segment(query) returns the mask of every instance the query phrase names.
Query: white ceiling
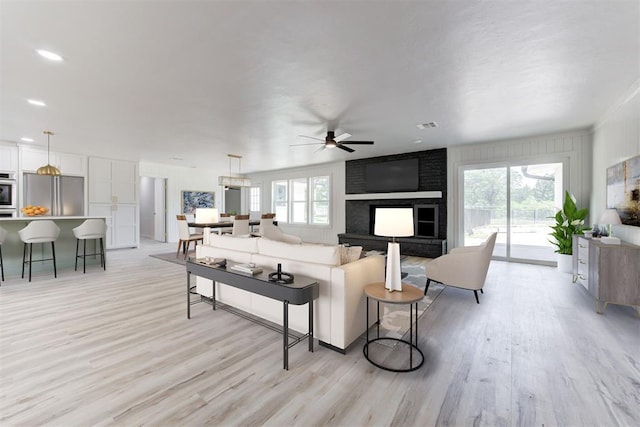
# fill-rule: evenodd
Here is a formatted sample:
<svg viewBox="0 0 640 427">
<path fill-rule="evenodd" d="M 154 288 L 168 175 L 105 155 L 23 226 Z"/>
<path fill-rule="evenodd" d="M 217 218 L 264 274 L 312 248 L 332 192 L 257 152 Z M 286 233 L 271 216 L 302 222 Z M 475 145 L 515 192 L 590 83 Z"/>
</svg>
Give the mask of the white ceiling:
<svg viewBox="0 0 640 427">
<path fill-rule="evenodd" d="M 226 153 L 242 155 L 242 172 L 258 171 L 548 133 L 592 126 L 640 76 L 640 6 L 638 1 L 301 1 L 0 1 L 1 46 L 0 140 L 19 142 L 21 137 L 33 137 L 38 145 L 47 145 L 42 130 L 53 130 L 52 150 L 187 166 L 230 168 Z M 375 146 L 354 146 L 356 153 L 333 150 L 315 151 L 320 146 L 288 146 L 313 141 L 297 136 L 301 134 L 323 138 L 328 129 L 352 133 L 352 140 L 375 140 Z M 62 54 L 64 62 L 55 64 L 35 54 L 40 47 Z M 415 124 L 436 121 L 439 128 L 419 130 Z M 27 105 L 26 98 L 43 99 L 47 107 Z"/>
</svg>

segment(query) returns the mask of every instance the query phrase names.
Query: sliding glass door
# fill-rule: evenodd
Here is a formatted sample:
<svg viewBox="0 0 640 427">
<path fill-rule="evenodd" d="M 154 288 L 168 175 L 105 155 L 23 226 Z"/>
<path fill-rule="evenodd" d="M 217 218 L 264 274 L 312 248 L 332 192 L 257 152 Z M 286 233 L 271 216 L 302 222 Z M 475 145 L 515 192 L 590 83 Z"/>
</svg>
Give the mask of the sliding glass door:
<svg viewBox="0 0 640 427">
<path fill-rule="evenodd" d="M 557 206 L 561 206 L 562 194 L 563 163 L 546 163 L 544 164 L 525 164 L 481 167 L 475 166 L 463 170 L 463 219 L 464 245 L 478 245 L 493 231 L 498 231 L 494 257 L 510 260 L 545 263 L 555 262 L 554 248 L 548 240 L 549 228 Z"/>
</svg>

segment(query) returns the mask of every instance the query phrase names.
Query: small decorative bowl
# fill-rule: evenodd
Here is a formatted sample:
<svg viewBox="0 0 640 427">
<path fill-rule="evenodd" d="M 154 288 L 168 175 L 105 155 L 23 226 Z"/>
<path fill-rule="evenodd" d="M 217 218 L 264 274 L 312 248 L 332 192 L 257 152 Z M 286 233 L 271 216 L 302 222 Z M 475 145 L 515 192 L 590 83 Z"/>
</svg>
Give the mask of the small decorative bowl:
<svg viewBox="0 0 640 427">
<path fill-rule="evenodd" d="M 38 206 L 28 205 L 28 206 L 21 208 L 21 212 L 25 215 L 30 217 L 37 216 L 41 216 L 47 214 L 49 211 L 49 209 L 43 206 Z"/>
</svg>

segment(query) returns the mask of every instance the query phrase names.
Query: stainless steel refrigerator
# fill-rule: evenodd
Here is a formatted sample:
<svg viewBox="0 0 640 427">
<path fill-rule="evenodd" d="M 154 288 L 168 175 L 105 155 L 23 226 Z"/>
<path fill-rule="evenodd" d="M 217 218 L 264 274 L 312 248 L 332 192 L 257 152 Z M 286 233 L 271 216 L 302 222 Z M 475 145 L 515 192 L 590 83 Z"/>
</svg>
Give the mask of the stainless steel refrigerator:
<svg viewBox="0 0 640 427">
<path fill-rule="evenodd" d="M 49 211 L 46 215 L 57 216 L 84 216 L 84 177 L 39 175 L 31 173 L 25 173 L 23 182 L 24 192 L 24 206 L 31 205 L 35 205 L 47 207 Z"/>
</svg>

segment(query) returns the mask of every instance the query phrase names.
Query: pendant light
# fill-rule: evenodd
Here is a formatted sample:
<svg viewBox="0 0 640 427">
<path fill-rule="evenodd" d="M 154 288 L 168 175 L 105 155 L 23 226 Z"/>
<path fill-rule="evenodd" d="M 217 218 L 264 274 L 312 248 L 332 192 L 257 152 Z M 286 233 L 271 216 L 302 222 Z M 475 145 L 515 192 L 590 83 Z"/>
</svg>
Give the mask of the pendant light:
<svg viewBox="0 0 640 427">
<path fill-rule="evenodd" d="M 40 175 L 53 175 L 51 176 L 61 175 L 60 170 L 54 166 L 50 165 L 50 136 L 55 134 L 50 131 L 45 131 L 43 132 L 47 137 L 47 164 L 37 169 L 37 174 Z"/>
<path fill-rule="evenodd" d="M 243 177 L 241 175 L 241 160 L 242 156 L 237 155 L 233 154 L 227 154 L 229 161 L 229 176 L 219 176 L 218 182 L 220 186 L 231 187 L 251 187 L 251 182 L 249 178 Z M 231 172 L 231 167 L 232 159 L 238 159 L 238 176 L 233 176 Z"/>
</svg>

